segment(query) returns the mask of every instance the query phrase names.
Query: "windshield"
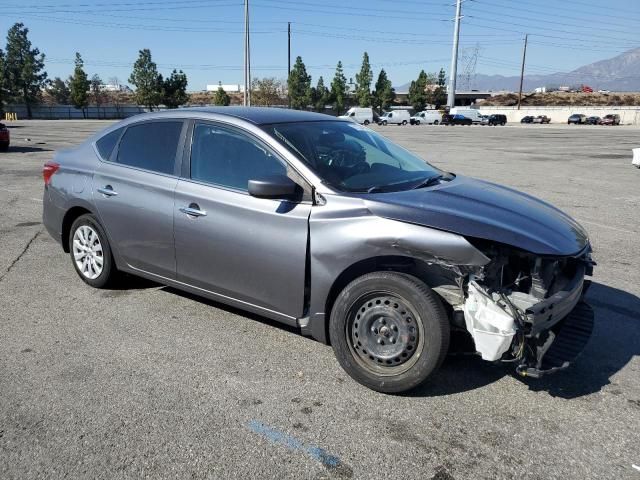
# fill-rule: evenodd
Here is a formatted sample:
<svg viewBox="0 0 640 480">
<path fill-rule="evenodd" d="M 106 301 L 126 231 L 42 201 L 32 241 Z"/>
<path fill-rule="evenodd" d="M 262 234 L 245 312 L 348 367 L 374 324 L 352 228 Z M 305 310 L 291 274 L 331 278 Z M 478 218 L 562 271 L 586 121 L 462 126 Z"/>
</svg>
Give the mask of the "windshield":
<svg viewBox="0 0 640 480">
<path fill-rule="evenodd" d="M 442 172 L 406 150 L 367 128 L 349 122 L 335 121 L 322 121 L 276 124 L 262 127 L 300 159 L 326 183 L 337 190 L 351 192 L 379 192 L 404 190 L 415 188 L 430 179 L 440 177 Z"/>
</svg>

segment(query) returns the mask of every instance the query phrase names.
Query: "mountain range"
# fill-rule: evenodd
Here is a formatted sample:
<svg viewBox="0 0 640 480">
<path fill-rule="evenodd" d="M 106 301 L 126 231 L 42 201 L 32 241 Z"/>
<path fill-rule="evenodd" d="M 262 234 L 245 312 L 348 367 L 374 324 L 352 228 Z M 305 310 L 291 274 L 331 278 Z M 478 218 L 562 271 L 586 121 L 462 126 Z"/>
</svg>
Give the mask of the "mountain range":
<svg viewBox="0 0 640 480">
<path fill-rule="evenodd" d="M 589 64 L 568 72 L 560 72 L 542 75 L 532 74 L 526 74 L 525 66 L 524 91 L 530 91 L 538 87 L 551 87 L 588 85 L 596 90 L 601 89 L 615 91 L 640 91 L 640 48 L 635 48 L 614 57 Z M 520 76 L 513 76 L 477 74 L 469 81 L 459 77 L 457 90 L 464 90 L 470 89 L 499 91 L 503 90 L 514 91 L 519 89 Z M 409 84 L 396 87 L 396 91 L 407 91 Z"/>
</svg>

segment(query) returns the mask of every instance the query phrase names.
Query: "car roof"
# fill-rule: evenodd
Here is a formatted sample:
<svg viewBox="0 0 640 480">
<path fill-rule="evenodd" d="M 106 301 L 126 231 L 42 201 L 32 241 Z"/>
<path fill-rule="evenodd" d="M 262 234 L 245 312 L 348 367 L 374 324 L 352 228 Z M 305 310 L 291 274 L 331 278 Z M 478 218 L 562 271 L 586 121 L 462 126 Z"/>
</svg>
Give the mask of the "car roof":
<svg viewBox="0 0 640 480">
<path fill-rule="evenodd" d="M 208 113 L 238 118 L 255 124 L 260 125 L 279 123 L 314 121 L 325 121 L 329 120 L 344 121 L 332 116 L 318 113 L 278 108 L 260 107 L 222 106 L 220 107 L 204 107 L 188 108 L 178 109 L 182 113 L 187 112 Z"/>
</svg>

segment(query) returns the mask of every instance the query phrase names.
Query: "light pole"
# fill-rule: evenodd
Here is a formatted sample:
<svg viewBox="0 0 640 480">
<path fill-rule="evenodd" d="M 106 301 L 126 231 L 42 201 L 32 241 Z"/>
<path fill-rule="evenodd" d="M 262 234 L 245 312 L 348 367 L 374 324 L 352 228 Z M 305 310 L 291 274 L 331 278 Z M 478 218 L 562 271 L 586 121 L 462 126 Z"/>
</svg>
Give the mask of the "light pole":
<svg viewBox="0 0 640 480">
<path fill-rule="evenodd" d="M 250 45 L 249 22 L 249 0 L 244 0 L 245 27 L 244 46 L 244 91 L 243 102 L 244 106 L 251 106 L 251 81 L 250 58 Z"/>
<path fill-rule="evenodd" d="M 457 0 L 456 7 L 456 13 L 454 31 L 452 55 L 449 84 L 447 105 L 451 110 L 455 105 L 455 96 L 457 73 L 458 51 L 460 27 L 462 0 Z"/>
</svg>

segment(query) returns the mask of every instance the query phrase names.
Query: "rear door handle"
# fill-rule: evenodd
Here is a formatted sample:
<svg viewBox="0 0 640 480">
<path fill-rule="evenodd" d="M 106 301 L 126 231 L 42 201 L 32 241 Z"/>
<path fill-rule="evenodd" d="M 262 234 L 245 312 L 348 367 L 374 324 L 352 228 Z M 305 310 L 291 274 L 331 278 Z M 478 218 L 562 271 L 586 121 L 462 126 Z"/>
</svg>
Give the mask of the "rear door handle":
<svg viewBox="0 0 640 480">
<path fill-rule="evenodd" d="M 199 217 L 206 216 L 207 212 L 203 210 L 200 210 L 200 208 L 197 203 L 192 203 L 187 207 L 180 207 L 179 210 L 183 213 L 190 216 L 195 217 Z"/>
<path fill-rule="evenodd" d="M 105 187 L 96 189 L 98 192 L 106 196 L 117 196 L 118 194 L 113 188 L 111 185 L 106 185 Z"/>
</svg>

